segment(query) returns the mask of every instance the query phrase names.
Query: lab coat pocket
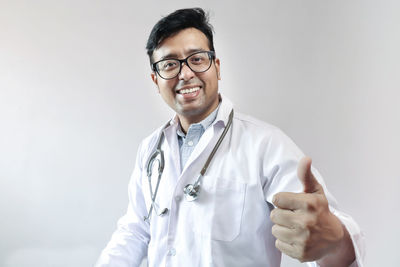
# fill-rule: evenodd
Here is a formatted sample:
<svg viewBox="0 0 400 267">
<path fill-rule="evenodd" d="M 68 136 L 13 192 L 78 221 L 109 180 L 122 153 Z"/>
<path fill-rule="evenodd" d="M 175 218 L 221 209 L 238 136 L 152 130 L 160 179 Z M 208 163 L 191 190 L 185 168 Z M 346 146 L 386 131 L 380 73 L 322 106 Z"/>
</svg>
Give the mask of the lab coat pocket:
<svg viewBox="0 0 400 267">
<path fill-rule="evenodd" d="M 195 231 L 204 236 L 219 241 L 232 241 L 239 235 L 241 226 L 246 190 L 246 184 L 237 179 L 226 179 L 209 176 L 204 176 L 201 184 L 202 190 L 199 196 L 199 200 L 196 204 L 196 208 L 198 211 L 197 226 Z"/>
</svg>

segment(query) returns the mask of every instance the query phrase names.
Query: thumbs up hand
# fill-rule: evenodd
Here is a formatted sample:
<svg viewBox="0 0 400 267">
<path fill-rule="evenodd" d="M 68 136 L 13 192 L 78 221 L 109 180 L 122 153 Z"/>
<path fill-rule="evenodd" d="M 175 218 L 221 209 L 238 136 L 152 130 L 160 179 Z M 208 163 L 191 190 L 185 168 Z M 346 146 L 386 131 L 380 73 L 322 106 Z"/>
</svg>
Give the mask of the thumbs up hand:
<svg viewBox="0 0 400 267">
<path fill-rule="evenodd" d="M 276 207 L 270 214 L 271 219 L 274 224 L 272 228 L 272 233 L 276 238 L 276 247 L 282 252 L 302 262 L 320 260 L 338 250 L 340 246 L 345 234 L 348 234 L 338 218 L 330 212 L 327 199 L 322 186 L 318 182 L 311 171 L 311 158 L 305 157 L 299 162 L 298 169 L 298 176 L 303 185 L 304 190 L 303 193 L 280 192 L 275 195 L 273 199 L 273 203 Z M 342 265 L 333 265 L 337 267 Z"/>
</svg>

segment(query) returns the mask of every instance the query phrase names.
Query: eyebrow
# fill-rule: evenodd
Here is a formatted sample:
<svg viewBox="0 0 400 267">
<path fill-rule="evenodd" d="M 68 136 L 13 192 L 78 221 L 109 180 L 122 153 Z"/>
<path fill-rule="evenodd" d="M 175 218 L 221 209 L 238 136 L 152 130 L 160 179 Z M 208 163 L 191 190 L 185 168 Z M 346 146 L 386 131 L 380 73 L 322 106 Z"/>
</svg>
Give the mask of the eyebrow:
<svg viewBox="0 0 400 267">
<path fill-rule="evenodd" d="M 177 59 L 178 57 L 179 56 L 175 53 L 170 53 L 166 55 L 165 55 L 158 60 L 156 61 L 158 61 L 166 59 L 172 59 L 170 58 Z M 197 52 L 205 51 L 207 51 L 201 48 L 197 48 L 195 49 L 190 49 L 186 51 L 185 50 L 185 54 L 189 54 L 190 55 Z"/>
</svg>

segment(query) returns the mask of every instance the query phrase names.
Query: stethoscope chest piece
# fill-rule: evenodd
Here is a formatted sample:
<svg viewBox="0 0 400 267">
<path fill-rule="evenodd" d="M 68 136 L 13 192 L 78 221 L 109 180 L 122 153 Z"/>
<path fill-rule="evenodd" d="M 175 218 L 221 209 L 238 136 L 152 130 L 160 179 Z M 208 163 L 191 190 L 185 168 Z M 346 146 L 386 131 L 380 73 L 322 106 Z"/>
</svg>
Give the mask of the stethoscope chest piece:
<svg viewBox="0 0 400 267">
<path fill-rule="evenodd" d="M 197 200 L 200 189 L 200 185 L 199 184 L 195 185 L 191 184 L 189 184 L 185 186 L 183 190 L 184 192 L 185 197 L 187 201 L 192 201 Z"/>
</svg>

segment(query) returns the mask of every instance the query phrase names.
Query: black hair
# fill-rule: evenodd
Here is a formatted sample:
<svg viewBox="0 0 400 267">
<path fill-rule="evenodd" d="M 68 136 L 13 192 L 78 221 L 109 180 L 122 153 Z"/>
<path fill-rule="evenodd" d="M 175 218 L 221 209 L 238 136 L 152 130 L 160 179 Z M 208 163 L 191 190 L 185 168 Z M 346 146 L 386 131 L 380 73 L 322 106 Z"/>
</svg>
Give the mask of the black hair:
<svg viewBox="0 0 400 267">
<path fill-rule="evenodd" d="M 150 59 L 151 64 L 152 62 L 152 56 L 154 51 L 160 44 L 163 40 L 175 34 L 184 29 L 189 28 L 195 28 L 199 30 L 204 33 L 207 38 L 209 43 L 209 47 L 211 51 L 215 51 L 213 43 L 213 28 L 209 21 L 208 14 L 206 14 L 204 10 L 200 8 L 191 8 L 187 9 L 181 9 L 177 10 L 165 17 L 158 21 L 153 28 L 150 34 L 146 45 L 147 53 Z"/>
</svg>

